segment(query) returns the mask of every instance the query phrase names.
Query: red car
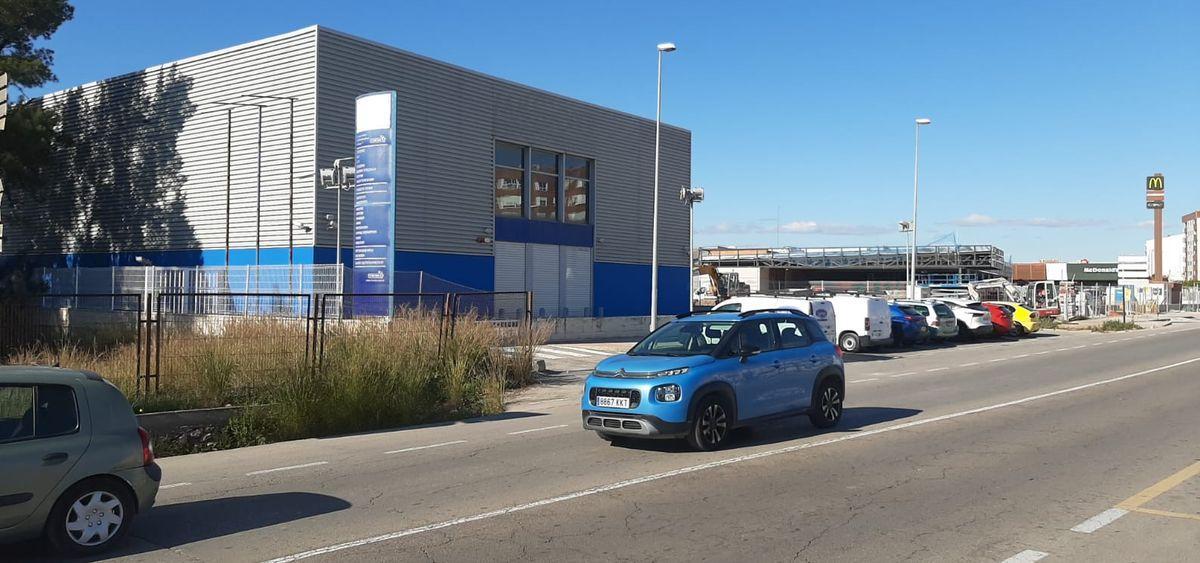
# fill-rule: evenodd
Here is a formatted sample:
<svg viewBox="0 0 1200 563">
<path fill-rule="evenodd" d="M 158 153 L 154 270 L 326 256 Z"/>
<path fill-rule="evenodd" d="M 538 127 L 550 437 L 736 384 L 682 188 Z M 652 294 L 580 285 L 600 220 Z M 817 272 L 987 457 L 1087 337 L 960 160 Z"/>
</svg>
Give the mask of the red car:
<svg viewBox="0 0 1200 563">
<path fill-rule="evenodd" d="M 1011 333 L 1014 328 L 1014 323 L 1011 314 L 1001 307 L 991 303 L 982 303 L 990 311 L 995 336 L 1005 336 Z"/>
</svg>

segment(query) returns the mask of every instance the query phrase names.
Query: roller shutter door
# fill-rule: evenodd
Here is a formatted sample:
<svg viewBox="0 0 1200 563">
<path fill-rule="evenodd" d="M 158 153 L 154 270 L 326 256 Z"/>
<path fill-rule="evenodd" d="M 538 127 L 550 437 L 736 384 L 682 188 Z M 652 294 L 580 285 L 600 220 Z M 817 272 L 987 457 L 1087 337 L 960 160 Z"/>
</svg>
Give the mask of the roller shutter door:
<svg viewBox="0 0 1200 563">
<path fill-rule="evenodd" d="M 495 291 L 499 292 L 514 291 L 526 291 L 526 245 L 522 243 L 502 242 L 495 242 Z"/>
<path fill-rule="evenodd" d="M 538 317 L 559 317 L 560 290 L 560 255 L 559 247 L 554 245 L 527 244 L 526 269 L 526 283 L 529 290 L 533 292 L 534 314 Z"/>
<path fill-rule="evenodd" d="M 563 308 L 562 315 L 575 317 L 584 316 L 593 316 L 592 309 L 592 275 L 593 265 L 592 248 L 586 247 L 560 246 L 563 267 L 562 274 Z"/>
</svg>

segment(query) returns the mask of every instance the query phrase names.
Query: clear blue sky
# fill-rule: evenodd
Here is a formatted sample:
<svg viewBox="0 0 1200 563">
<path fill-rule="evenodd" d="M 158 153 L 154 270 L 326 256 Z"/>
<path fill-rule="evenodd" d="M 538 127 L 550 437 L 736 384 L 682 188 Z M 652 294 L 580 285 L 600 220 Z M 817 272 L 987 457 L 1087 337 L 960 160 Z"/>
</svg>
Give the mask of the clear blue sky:
<svg viewBox="0 0 1200 563">
<path fill-rule="evenodd" d="M 1108 260 L 1120 253 L 1139 252 L 1150 231 L 1142 199 L 1144 176 L 1159 170 L 1167 175 L 1167 234 L 1180 231 L 1180 215 L 1200 208 L 1200 3 L 1191 0 L 1122 2 L 1012 1 L 863 2 L 825 1 L 762 3 L 706 2 L 525 2 L 391 1 L 179 2 L 107 0 L 77 3 L 76 16 L 48 44 L 57 51 L 55 90 L 315 24 L 324 25 L 519 82 L 645 116 L 654 116 L 655 43 L 674 40 L 680 48 L 667 59 L 664 119 L 693 131 L 693 180 L 710 195 L 696 210 L 699 244 L 775 244 L 778 211 L 781 243 L 806 246 L 904 244 L 894 224 L 911 213 L 913 117 L 930 116 L 935 123 L 922 129 L 922 243 L 954 231 L 960 243 L 996 243 L 1018 261 L 1046 258 Z"/>
</svg>

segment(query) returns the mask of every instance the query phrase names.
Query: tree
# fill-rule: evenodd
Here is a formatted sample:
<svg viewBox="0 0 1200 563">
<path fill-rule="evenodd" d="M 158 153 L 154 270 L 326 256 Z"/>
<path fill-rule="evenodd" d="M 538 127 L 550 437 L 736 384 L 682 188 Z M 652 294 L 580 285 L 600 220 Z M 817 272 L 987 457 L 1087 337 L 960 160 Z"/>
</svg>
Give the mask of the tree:
<svg viewBox="0 0 1200 563">
<path fill-rule="evenodd" d="M 38 87 L 56 79 L 51 70 L 54 52 L 46 47 L 35 47 L 35 41 L 47 39 L 65 22 L 72 18 L 75 9 L 65 0 L 4 0 L 0 5 L 0 70 L 9 74 L 10 82 L 22 87 Z"/>
<path fill-rule="evenodd" d="M 56 79 L 52 69 L 54 51 L 35 43 L 50 38 L 62 24 L 72 18 L 75 9 L 65 0 L 0 0 L 0 72 L 8 73 L 10 85 L 20 88 L 39 87 Z M 50 162 L 56 148 L 69 141 L 59 130 L 59 115 L 43 109 L 40 104 L 21 101 L 9 114 L 5 130 L 0 132 L 0 191 L 31 193 L 41 186 L 43 171 Z M 6 286 L 13 287 L 19 276 L 0 260 L 0 292 Z M 12 212 L 9 202 L 0 212 Z M 0 216 L 0 223 L 7 218 Z"/>
</svg>

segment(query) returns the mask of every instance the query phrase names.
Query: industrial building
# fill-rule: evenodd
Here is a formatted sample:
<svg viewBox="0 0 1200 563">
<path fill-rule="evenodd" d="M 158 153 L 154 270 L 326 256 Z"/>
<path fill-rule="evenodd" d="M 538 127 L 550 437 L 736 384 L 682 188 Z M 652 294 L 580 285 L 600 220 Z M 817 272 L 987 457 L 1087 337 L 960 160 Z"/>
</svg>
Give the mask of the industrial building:
<svg viewBox="0 0 1200 563">
<path fill-rule="evenodd" d="M 426 273 L 465 288 L 486 291 L 534 291 L 535 309 L 543 316 L 631 316 L 649 313 L 655 121 L 525 86 L 322 27 L 316 26 L 46 95 L 41 102 L 62 112 L 64 130 L 75 142 L 59 154 L 47 187 L 38 196 L 8 192 L 0 205 L 4 236 L 0 257 L 45 266 L 270 266 L 350 263 L 354 247 L 355 193 L 322 187 L 318 171 L 355 154 L 355 98 L 373 92 L 394 92 L 394 271 Z M 676 197 L 681 187 L 690 185 L 691 133 L 665 124 L 661 144 L 659 262 L 659 312 L 681 313 L 689 307 L 688 212 Z"/>
<path fill-rule="evenodd" d="M 911 247 L 894 246 L 797 248 L 742 248 L 719 246 L 700 249 L 700 264 L 716 266 L 723 274 L 736 274 L 739 282 L 747 284 L 751 292 L 777 292 L 809 289 L 822 290 L 878 292 L 904 290 Z M 917 283 L 921 285 L 957 284 L 998 277 L 1011 277 L 1011 267 L 1001 249 L 990 245 L 955 245 L 923 245 L 918 247 L 916 258 Z"/>
</svg>

